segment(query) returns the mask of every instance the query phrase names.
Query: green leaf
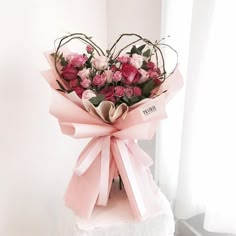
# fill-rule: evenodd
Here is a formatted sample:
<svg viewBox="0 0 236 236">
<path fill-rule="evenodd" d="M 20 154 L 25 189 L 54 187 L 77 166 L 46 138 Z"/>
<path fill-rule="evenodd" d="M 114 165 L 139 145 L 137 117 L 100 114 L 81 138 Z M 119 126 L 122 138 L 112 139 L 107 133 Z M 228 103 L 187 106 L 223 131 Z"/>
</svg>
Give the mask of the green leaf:
<svg viewBox="0 0 236 236">
<path fill-rule="evenodd" d="M 98 106 L 100 103 L 101 102 L 104 100 L 105 96 L 101 94 L 99 94 L 95 97 L 93 97 L 88 100 L 95 106 Z"/>
<path fill-rule="evenodd" d="M 146 44 L 142 45 L 141 46 L 137 48 L 137 52 L 136 53 L 140 55 L 142 54 L 142 50 L 145 48 Z"/>
<path fill-rule="evenodd" d="M 133 104 L 137 103 L 140 99 L 136 96 L 132 96 L 130 99 L 131 103 Z"/>
<path fill-rule="evenodd" d="M 130 102 L 128 97 L 127 96 L 123 96 L 122 99 L 127 105 L 130 105 Z"/>
<path fill-rule="evenodd" d="M 56 90 L 61 92 L 65 92 L 65 90 L 60 89 L 56 89 Z"/>
<path fill-rule="evenodd" d="M 63 67 L 67 65 L 68 63 L 63 56 L 61 59 L 60 57 L 60 63 L 62 67 L 63 65 Z"/>
<path fill-rule="evenodd" d="M 143 56 L 148 58 L 149 57 L 151 56 L 151 51 L 152 50 L 148 49 L 143 53 Z"/>
<path fill-rule="evenodd" d="M 62 91 L 66 91 L 66 90 L 62 83 L 58 80 L 55 81 L 57 82 L 59 86 Z"/>
<path fill-rule="evenodd" d="M 59 59 L 65 58 L 63 56 L 63 54 L 62 52 L 59 56 Z"/>
<path fill-rule="evenodd" d="M 137 49 L 135 45 L 134 44 L 131 50 L 131 54 L 133 54 L 137 53 Z"/>
<path fill-rule="evenodd" d="M 143 93 L 145 96 L 149 96 L 150 94 L 150 93 L 155 86 L 155 82 L 151 79 L 144 85 L 143 89 Z"/>
</svg>

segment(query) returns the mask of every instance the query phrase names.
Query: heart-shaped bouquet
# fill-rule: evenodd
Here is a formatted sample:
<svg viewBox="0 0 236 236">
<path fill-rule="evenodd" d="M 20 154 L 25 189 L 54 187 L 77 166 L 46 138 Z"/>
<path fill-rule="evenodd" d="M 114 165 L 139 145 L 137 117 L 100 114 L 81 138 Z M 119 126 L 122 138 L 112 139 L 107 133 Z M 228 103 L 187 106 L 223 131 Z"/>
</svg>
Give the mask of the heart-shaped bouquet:
<svg viewBox="0 0 236 236">
<path fill-rule="evenodd" d="M 149 168 L 153 161 L 138 145 L 136 139 L 150 139 L 154 134 L 158 122 L 166 117 L 165 106 L 169 99 L 182 85 L 181 75 L 176 68 L 177 62 L 171 71 L 167 73 L 163 48 L 167 48 L 176 53 L 174 49 L 161 41 L 154 43 L 136 34 L 122 34 L 114 44 L 105 52 L 89 37 L 81 33 L 75 33 L 61 38 L 52 53 L 45 53 L 51 66 L 50 70 L 42 72 L 53 89 L 53 97 L 50 112 L 57 118 L 63 133 L 77 139 L 92 138 L 80 155 L 76 163 L 73 174 L 65 195 L 65 204 L 81 217 L 90 217 L 96 205 L 106 206 L 108 201 L 113 180 L 118 178 L 122 181 L 134 215 L 138 219 L 143 219 L 160 211 L 160 204 L 158 200 L 159 191 L 153 179 Z M 85 44 L 84 52 L 71 53 L 63 47 L 73 40 L 78 40 Z M 131 42 L 122 47 L 117 46 L 124 37 L 132 38 Z"/>
<path fill-rule="evenodd" d="M 109 49 L 104 52 L 92 39 L 92 38 L 80 33 L 75 33 L 61 38 L 55 50 L 51 55 L 53 57 L 56 70 L 61 80 L 57 80 L 58 86 L 58 91 L 68 93 L 75 92 L 78 97 L 82 99 L 85 107 L 89 112 L 97 115 L 107 122 L 112 123 L 121 116 L 124 118 L 128 111 L 129 107 L 147 98 L 151 98 L 159 95 L 161 91 L 159 89 L 161 85 L 176 69 L 177 61 L 173 69 L 169 73 L 166 71 L 163 48 L 168 48 L 178 56 L 177 52 L 171 47 L 161 41 L 153 43 L 149 40 L 143 38 L 139 35 L 135 34 L 122 34 L 114 44 Z M 64 54 L 60 49 L 73 40 L 78 40 L 86 44 L 84 52 L 68 53 Z M 119 43 L 124 37 L 134 39 L 118 50 Z"/>
</svg>

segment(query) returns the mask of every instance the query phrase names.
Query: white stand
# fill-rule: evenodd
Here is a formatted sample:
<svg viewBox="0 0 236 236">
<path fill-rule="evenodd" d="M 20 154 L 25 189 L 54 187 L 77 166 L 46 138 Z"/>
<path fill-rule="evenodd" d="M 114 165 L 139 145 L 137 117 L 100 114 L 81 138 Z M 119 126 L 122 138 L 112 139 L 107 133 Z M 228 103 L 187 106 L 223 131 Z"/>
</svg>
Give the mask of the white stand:
<svg viewBox="0 0 236 236">
<path fill-rule="evenodd" d="M 172 212 L 169 203 L 163 194 L 160 192 L 159 198 L 161 209 L 157 214 L 157 215 L 141 222 L 137 222 L 133 217 L 129 203 L 126 195 L 124 191 L 119 191 L 117 186 L 111 190 L 110 197 L 107 207 L 103 207 L 97 206 L 94 210 L 93 214 L 89 220 L 85 220 L 77 217 L 76 232 L 75 236 L 174 236 L 175 224 Z"/>
</svg>

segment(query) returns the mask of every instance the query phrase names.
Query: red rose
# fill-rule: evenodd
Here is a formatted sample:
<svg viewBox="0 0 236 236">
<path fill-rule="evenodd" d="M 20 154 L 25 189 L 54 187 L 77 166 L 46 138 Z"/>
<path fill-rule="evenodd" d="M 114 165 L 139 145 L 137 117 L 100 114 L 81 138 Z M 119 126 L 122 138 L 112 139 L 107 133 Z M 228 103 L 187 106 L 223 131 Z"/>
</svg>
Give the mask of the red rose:
<svg viewBox="0 0 236 236">
<path fill-rule="evenodd" d="M 159 78 L 153 79 L 154 83 L 155 81 L 155 86 L 159 86 L 162 82 Z"/>
<path fill-rule="evenodd" d="M 61 74 L 65 80 L 73 80 L 77 78 L 78 69 L 72 66 L 74 65 L 71 64 L 69 64 L 62 69 L 62 74 Z"/>
<path fill-rule="evenodd" d="M 155 65 L 152 61 L 148 61 L 150 62 L 146 62 L 148 63 L 146 64 L 148 69 L 154 70 L 155 66 Z"/>
<path fill-rule="evenodd" d="M 78 80 L 76 79 L 72 80 L 70 80 L 69 83 L 70 88 L 72 89 L 77 87 L 78 85 Z"/>
<path fill-rule="evenodd" d="M 158 74 L 160 73 L 154 70 L 149 70 L 148 72 L 148 76 L 153 79 L 155 79 L 153 80 L 159 79 L 160 74 Z"/>
<path fill-rule="evenodd" d="M 82 95 L 85 90 L 83 87 L 77 86 L 78 87 L 74 88 L 74 90 L 79 97 L 82 98 Z"/>
<path fill-rule="evenodd" d="M 103 89 L 99 92 L 99 94 L 103 94 L 105 96 L 105 100 L 115 102 L 114 92 L 115 90 L 114 86 L 111 86 L 107 87 Z"/>
<path fill-rule="evenodd" d="M 122 74 L 124 78 L 124 81 L 126 84 L 130 84 L 138 82 L 140 80 L 141 76 L 140 72 L 135 67 L 130 64 L 124 64 L 121 69 Z"/>
</svg>

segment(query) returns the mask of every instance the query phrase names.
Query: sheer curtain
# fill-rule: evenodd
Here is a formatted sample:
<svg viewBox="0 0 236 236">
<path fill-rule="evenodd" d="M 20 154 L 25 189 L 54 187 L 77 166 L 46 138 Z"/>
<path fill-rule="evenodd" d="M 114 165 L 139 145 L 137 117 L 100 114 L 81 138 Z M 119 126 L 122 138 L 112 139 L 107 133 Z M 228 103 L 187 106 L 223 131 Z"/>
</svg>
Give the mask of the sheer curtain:
<svg viewBox="0 0 236 236">
<path fill-rule="evenodd" d="M 161 188 L 173 204 L 173 208 L 177 218 L 185 219 L 201 213 L 205 213 L 204 226 L 206 230 L 221 233 L 236 233 L 236 153 L 235 149 L 236 139 L 236 114 L 235 107 L 236 95 L 235 91 L 236 83 L 234 72 L 235 67 L 236 35 L 234 24 L 236 20 L 235 8 L 236 1 L 211 0 L 207 1 L 202 0 L 182 1 L 167 0 L 162 2 L 162 19 L 162 36 L 170 34 L 174 44 L 180 55 L 180 67 L 185 80 L 185 87 L 178 96 L 176 100 L 171 102 L 168 109 L 170 116 L 168 120 L 162 122 L 158 142 L 158 157 L 159 170 L 157 178 Z"/>
</svg>

